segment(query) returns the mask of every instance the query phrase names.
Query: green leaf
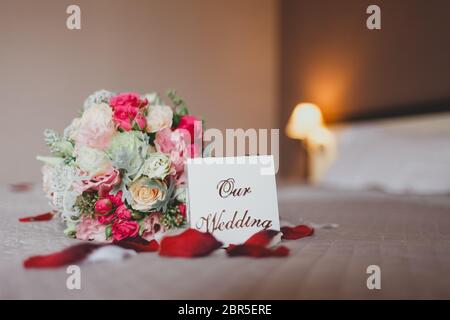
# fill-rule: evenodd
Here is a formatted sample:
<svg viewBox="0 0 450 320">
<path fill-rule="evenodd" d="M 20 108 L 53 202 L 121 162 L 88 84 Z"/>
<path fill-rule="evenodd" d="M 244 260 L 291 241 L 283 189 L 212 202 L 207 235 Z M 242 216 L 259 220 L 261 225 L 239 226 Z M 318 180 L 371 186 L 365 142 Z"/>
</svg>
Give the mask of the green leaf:
<svg viewBox="0 0 450 320">
<path fill-rule="evenodd" d="M 105 230 L 106 239 L 109 239 L 112 235 L 112 226 L 111 224 L 107 226 Z"/>
<path fill-rule="evenodd" d="M 145 232 L 145 228 L 143 224 L 143 220 L 141 220 L 137 223 L 139 223 L 139 235 L 141 238 L 144 232 Z"/>
<path fill-rule="evenodd" d="M 166 94 L 169 99 L 170 99 L 172 103 L 175 108 L 175 114 L 179 116 L 181 116 L 189 114 L 189 112 L 186 104 L 184 100 L 178 96 L 175 90 L 168 90 Z"/>
<path fill-rule="evenodd" d="M 133 211 L 131 215 L 134 220 L 140 220 L 144 218 L 144 214 L 141 213 L 136 211 Z"/>
<path fill-rule="evenodd" d="M 154 145 L 154 141 L 156 137 L 156 132 L 152 133 L 147 133 L 148 139 L 148 143 L 152 145 Z"/>
</svg>

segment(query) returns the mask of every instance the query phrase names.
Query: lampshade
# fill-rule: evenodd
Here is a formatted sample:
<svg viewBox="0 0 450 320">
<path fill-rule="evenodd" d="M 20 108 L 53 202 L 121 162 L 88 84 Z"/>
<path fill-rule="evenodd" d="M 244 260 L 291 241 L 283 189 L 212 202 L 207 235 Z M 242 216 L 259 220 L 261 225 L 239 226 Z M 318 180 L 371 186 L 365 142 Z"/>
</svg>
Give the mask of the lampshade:
<svg viewBox="0 0 450 320">
<path fill-rule="evenodd" d="M 323 119 L 321 111 L 317 105 L 310 103 L 299 103 L 294 109 L 287 124 L 286 129 L 286 133 L 290 138 L 297 139 L 304 139 L 312 132 L 323 124 Z"/>
</svg>

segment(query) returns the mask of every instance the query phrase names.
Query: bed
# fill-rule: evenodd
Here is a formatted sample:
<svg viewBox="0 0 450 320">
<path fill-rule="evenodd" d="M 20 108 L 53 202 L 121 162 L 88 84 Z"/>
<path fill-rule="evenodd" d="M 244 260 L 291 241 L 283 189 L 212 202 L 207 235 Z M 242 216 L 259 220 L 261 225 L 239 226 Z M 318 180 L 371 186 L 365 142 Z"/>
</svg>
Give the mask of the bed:
<svg viewBox="0 0 450 320">
<path fill-rule="evenodd" d="M 142 254 L 119 263 L 102 263 L 82 266 L 82 290 L 66 290 L 66 269 L 46 270 L 24 270 L 21 265 L 23 259 L 31 255 L 58 250 L 76 242 L 61 236 L 61 226 L 58 220 L 47 222 L 19 223 L 17 219 L 27 213 L 47 210 L 47 204 L 39 189 L 24 193 L 11 193 L 8 188 L 2 188 L 0 201 L 4 222 L 0 227 L 1 242 L 0 273 L 0 298 L 5 299 L 122 299 L 323 299 L 371 299 L 450 298 L 450 200 L 448 196 L 408 196 L 390 195 L 377 191 L 338 191 L 333 189 L 290 186 L 280 187 L 279 194 L 280 210 L 282 218 L 292 223 L 313 223 L 316 227 L 316 234 L 312 237 L 286 243 L 291 250 L 290 257 L 257 260 L 246 258 L 228 258 L 220 251 L 209 257 L 190 260 L 171 258 L 161 258 L 154 254 Z M 366 283 L 368 276 L 366 272 L 369 265 L 378 265 L 381 269 L 381 290 L 368 290 Z"/>
<path fill-rule="evenodd" d="M 14 192 L 7 186 L 0 187 L 0 205 L 3 217 L 0 227 L 0 299 L 450 299 L 450 193 L 445 189 L 450 168 L 446 150 L 442 150 L 442 144 L 437 144 L 438 160 L 443 164 L 440 174 L 431 179 L 410 179 L 410 175 L 399 176 L 392 180 L 389 174 L 385 180 L 362 173 L 370 172 L 371 159 L 362 160 L 365 166 L 361 171 L 338 160 L 332 167 L 329 175 L 324 178 L 322 186 L 280 185 L 278 191 L 280 214 L 285 223 L 297 224 L 306 223 L 315 226 L 315 234 L 311 237 L 285 243 L 291 250 L 290 257 L 261 259 L 241 258 L 228 258 L 221 249 L 209 257 L 194 259 L 162 258 L 153 253 L 139 255 L 118 263 L 85 264 L 81 268 L 82 290 L 70 290 L 66 289 L 67 269 L 41 270 L 24 270 L 21 265 L 24 258 L 32 255 L 56 251 L 78 242 L 62 236 L 62 227 L 58 219 L 47 222 L 19 223 L 18 218 L 29 214 L 48 211 L 48 206 L 39 186 L 25 192 Z M 379 265 L 381 273 L 381 289 L 368 290 L 368 266 Z M 352 179 L 341 179 L 346 176 L 345 169 L 362 174 Z M 439 136 L 450 137 L 445 126 L 450 122 L 444 122 Z M 379 159 L 373 156 L 372 165 L 382 167 Z M 393 139 L 394 144 L 387 147 L 394 148 L 399 139 Z M 340 158 L 352 162 L 352 156 Z M 405 133 L 403 123 L 398 130 Z M 362 137 L 359 130 L 353 137 Z M 416 151 L 419 145 L 410 144 Z M 428 125 L 435 131 L 438 126 Z M 414 183 L 422 181 L 419 187 Z M 382 159 L 390 157 L 386 153 Z"/>
</svg>

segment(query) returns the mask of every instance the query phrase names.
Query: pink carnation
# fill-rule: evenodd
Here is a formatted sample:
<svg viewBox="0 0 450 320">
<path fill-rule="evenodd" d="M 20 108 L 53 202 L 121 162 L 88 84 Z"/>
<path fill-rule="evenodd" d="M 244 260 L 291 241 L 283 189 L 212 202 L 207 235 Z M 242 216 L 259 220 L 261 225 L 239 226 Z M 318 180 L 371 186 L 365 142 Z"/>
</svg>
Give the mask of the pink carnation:
<svg viewBox="0 0 450 320">
<path fill-rule="evenodd" d="M 76 235 L 77 239 L 88 241 L 104 242 L 107 240 L 105 230 L 106 232 L 106 226 L 101 224 L 100 222 L 94 219 L 84 216 L 79 223 L 76 228 Z"/>
<path fill-rule="evenodd" d="M 127 208 L 125 204 L 123 204 L 116 209 L 116 214 L 119 219 L 124 220 L 130 220 L 131 218 L 131 211 Z"/>
<path fill-rule="evenodd" d="M 156 233 L 160 232 L 164 232 L 164 228 L 161 222 L 160 221 L 161 217 L 161 213 L 153 213 L 143 219 L 142 226 L 144 229 L 144 231 L 142 235 L 142 238 L 148 241 L 149 241 L 153 240 Z"/>
<path fill-rule="evenodd" d="M 99 104 L 85 111 L 79 121 L 74 133 L 74 138 L 78 147 L 83 146 L 88 146 L 92 148 L 103 150 L 108 147 L 110 140 L 116 129 L 114 124 L 113 117 L 110 107 L 106 104 Z"/>
<path fill-rule="evenodd" d="M 114 111 L 113 118 L 114 122 L 121 128 L 126 131 L 132 130 L 134 123 L 142 130 L 144 130 L 146 126 L 146 119 L 141 109 L 147 105 L 148 101 L 145 99 L 141 100 L 139 95 L 135 93 L 122 93 L 110 99 L 110 104 Z"/>
<path fill-rule="evenodd" d="M 201 153 L 201 148 L 195 144 L 191 144 L 191 140 L 190 135 L 188 131 L 184 129 L 177 129 L 173 131 L 168 128 L 166 128 L 159 131 L 156 135 L 155 140 L 155 144 L 157 151 L 164 153 L 169 155 L 171 162 L 177 173 L 183 172 L 184 168 L 184 163 L 188 157 L 198 157 Z"/>
<path fill-rule="evenodd" d="M 97 219 L 100 224 L 110 224 L 116 217 L 117 216 L 113 213 L 106 215 L 98 216 Z"/>
<path fill-rule="evenodd" d="M 121 206 L 122 204 L 123 206 L 122 195 L 122 191 L 118 191 L 116 195 L 109 194 L 106 196 L 113 204 L 116 208 Z"/>
<path fill-rule="evenodd" d="M 116 169 L 112 169 L 104 175 L 95 176 L 89 180 L 84 180 L 78 183 L 74 186 L 77 191 L 82 192 L 92 190 L 98 191 L 100 199 L 106 197 L 113 188 L 115 186 L 121 182 L 120 172 Z"/>
</svg>

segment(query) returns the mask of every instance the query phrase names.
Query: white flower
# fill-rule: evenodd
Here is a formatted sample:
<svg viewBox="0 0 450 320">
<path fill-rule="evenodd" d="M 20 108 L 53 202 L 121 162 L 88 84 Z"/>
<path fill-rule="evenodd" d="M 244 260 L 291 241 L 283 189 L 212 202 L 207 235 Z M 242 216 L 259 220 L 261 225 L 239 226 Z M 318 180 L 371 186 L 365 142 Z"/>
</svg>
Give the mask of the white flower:
<svg viewBox="0 0 450 320">
<path fill-rule="evenodd" d="M 170 160 L 168 156 L 160 152 L 156 152 L 149 155 L 148 159 L 145 161 L 140 170 L 136 176 L 138 178 L 144 175 L 150 178 L 155 178 L 163 180 L 167 175 L 171 173 L 171 164 Z"/>
<path fill-rule="evenodd" d="M 49 199 L 51 206 L 58 212 L 59 212 L 64 220 L 69 221 L 75 217 L 79 216 L 80 214 L 74 206 L 76 199 L 81 193 L 73 188 L 74 183 L 79 177 L 76 168 L 65 165 L 62 162 L 54 165 L 50 164 L 46 164 L 42 169 L 43 175 L 43 183 L 44 191 Z"/>
<path fill-rule="evenodd" d="M 160 105 L 148 106 L 148 113 L 146 117 L 147 123 L 146 132 L 153 133 L 165 128 L 169 128 L 172 126 L 173 110 L 168 106 Z"/>
<path fill-rule="evenodd" d="M 115 125 L 112 118 L 113 114 L 111 107 L 108 104 L 103 103 L 93 106 L 84 112 L 80 120 L 75 137 L 76 144 L 79 146 L 87 146 L 103 150 L 107 148 L 111 138 L 115 131 Z"/>
<path fill-rule="evenodd" d="M 175 188 L 174 194 L 174 198 L 179 201 L 185 203 L 186 203 L 187 199 L 186 198 L 186 189 L 185 185 L 180 185 Z"/>
<path fill-rule="evenodd" d="M 148 93 L 143 96 L 143 100 L 146 99 L 147 99 L 149 105 L 156 105 L 161 103 L 161 100 L 158 94 L 159 93 L 153 92 L 152 93 Z"/>
<path fill-rule="evenodd" d="M 64 133 L 64 138 L 67 139 L 75 140 L 75 138 L 76 136 L 81 123 L 81 119 L 79 118 L 75 118 L 68 127 L 65 128 Z"/>
<path fill-rule="evenodd" d="M 105 90 L 99 90 L 90 95 L 85 101 L 84 104 L 84 110 L 89 110 L 92 106 L 103 103 L 109 103 L 110 99 L 114 96 L 115 96 L 115 93 Z"/>
<path fill-rule="evenodd" d="M 85 146 L 83 146 L 77 150 L 77 164 L 82 171 L 87 172 L 91 177 L 107 173 L 111 169 L 112 165 L 111 161 L 107 156 L 105 152 L 92 148 Z"/>
</svg>

